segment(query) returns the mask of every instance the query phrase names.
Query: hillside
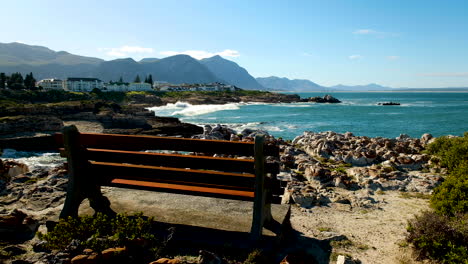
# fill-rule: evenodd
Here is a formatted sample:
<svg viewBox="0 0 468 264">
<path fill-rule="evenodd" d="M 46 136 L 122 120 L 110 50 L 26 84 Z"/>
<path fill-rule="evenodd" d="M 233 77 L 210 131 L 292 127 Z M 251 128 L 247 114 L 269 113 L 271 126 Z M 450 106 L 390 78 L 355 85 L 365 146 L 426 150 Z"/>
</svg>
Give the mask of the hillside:
<svg viewBox="0 0 468 264">
<path fill-rule="evenodd" d="M 257 82 L 257 80 L 248 73 L 247 70 L 241 67 L 236 63 L 225 59 L 217 55 L 210 58 L 199 60 L 204 65 L 219 78 L 223 80 L 227 83 L 232 84 L 245 89 L 263 90 L 265 89 L 262 85 Z"/>
<path fill-rule="evenodd" d="M 287 78 L 282 78 L 274 76 L 269 77 L 260 77 L 255 79 L 263 86 L 274 90 L 291 91 L 323 91 L 328 88 L 319 85 L 309 80 L 299 79 L 295 79 L 291 80 Z"/>
</svg>

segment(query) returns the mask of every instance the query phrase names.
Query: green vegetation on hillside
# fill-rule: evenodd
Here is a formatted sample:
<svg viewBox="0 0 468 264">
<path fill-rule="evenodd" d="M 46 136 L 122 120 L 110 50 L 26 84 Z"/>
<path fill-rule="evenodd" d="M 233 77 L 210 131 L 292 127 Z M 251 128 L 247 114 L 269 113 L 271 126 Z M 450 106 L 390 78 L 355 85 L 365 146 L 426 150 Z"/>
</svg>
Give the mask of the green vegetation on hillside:
<svg viewBox="0 0 468 264">
<path fill-rule="evenodd" d="M 236 96 L 267 96 L 272 94 L 270 92 L 262 91 L 243 90 L 231 92 L 232 91 L 183 91 L 179 92 L 143 91 L 119 92 L 104 92 L 98 89 L 94 89 L 91 93 L 83 92 L 73 92 L 61 90 L 49 90 L 45 91 L 31 90 L 20 90 L 0 89 L 0 101 L 10 105 L 19 104 L 42 103 L 51 103 L 71 101 L 98 100 L 103 100 L 118 103 L 122 103 L 128 100 L 135 95 L 151 95 L 160 97 L 177 98 L 187 98 L 193 96 L 213 96 L 217 97 Z"/>
<path fill-rule="evenodd" d="M 465 132 L 464 137 L 441 137 L 427 147 L 427 152 L 437 157 L 434 161 L 439 163 L 439 165 L 448 169 L 448 175 L 444 182 L 434 190 L 431 200 L 431 207 L 435 210 L 426 212 L 419 216 L 409 222 L 407 241 L 413 244 L 416 253 L 419 259 L 430 259 L 442 263 L 468 263 L 468 132 Z"/>
</svg>

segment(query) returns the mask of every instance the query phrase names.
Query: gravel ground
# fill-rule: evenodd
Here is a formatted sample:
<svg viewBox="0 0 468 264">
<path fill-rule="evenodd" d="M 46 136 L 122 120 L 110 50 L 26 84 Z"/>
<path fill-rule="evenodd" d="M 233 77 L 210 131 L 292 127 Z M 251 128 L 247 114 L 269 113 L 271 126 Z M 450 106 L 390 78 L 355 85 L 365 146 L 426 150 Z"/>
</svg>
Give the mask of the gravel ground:
<svg viewBox="0 0 468 264">
<path fill-rule="evenodd" d="M 418 263 L 411 260 L 410 249 L 404 241 L 406 230 L 407 221 L 416 214 L 428 208 L 428 200 L 414 197 L 402 196 L 398 191 L 390 191 L 375 195 L 380 202 L 371 208 L 352 208 L 347 204 L 339 204 L 335 203 L 330 206 L 322 206 L 305 209 L 294 206 L 291 217 L 291 225 L 300 235 L 303 241 L 309 238 L 329 246 L 328 250 L 322 246 L 322 252 L 311 246 L 309 253 L 316 256 L 318 263 L 328 263 L 327 258 L 331 259 L 330 263 L 335 263 L 336 255 L 345 255 L 358 260 L 362 263 Z"/>
</svg>

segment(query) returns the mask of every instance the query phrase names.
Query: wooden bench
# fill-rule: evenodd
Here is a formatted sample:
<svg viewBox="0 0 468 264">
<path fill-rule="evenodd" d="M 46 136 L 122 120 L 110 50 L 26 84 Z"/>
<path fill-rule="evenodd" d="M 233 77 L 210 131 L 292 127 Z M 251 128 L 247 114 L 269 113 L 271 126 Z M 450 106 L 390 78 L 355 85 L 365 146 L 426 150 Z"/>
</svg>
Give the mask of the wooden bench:
<svg viewBox="0 0 468 264">
<path fill-rule="evenodd" d="M 101 194 L 100 186 L 109 186 L 139 189 L 241 200 L 253 201 L 253 219 L 250 233 L 253 239 L 261 238 L 263 227 L 269 228 L 274 224 L 271 213 L 271 203 L 280 203 L 282 191 L 276 176 L 279 171 L 279 163 L 266 163 L 265 156 L 279 157 L 279 147 L 265 144 L 263 136 L 255 136 L 255 142 L 237 142 L 163 137 L 80 133 L 74 125 L 63 128 L 63 133 L 54 135 L 56 143 L 65 147 L 60 150 L 62 156 L 67 157 L 69 180 L 66 200 L 60 217 L 77 216 L 79 206 L 84 199 L 89 199 L 91 207 L 96 211 L 111 215 L 115 214 L 110 207 L 110 201 Z M 148 152 L 142 152 L 142 150 L 176 151 L 184 154 L 172 154 Z"/>
</svg>

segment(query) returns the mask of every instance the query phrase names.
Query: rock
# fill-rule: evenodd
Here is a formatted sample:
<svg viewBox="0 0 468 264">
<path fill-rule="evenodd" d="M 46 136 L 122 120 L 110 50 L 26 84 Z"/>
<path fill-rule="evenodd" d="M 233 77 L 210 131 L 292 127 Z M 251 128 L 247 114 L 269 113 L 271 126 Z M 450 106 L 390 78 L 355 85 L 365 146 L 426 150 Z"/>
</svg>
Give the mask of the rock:
<svg viewBox="0 0 468 264">
<path fill-rule="evenodd" d="M 6 247 L 5 248 L 4 246 L 3 251 L 7 252 L 10 256 L 16 256 L 24 254 L 28 251 L 23 248 L 23 247 L 15 245 L 11 245 Z"/>
<path fill-rule="evenodd" d="M 215 254 L 208 251 L 202 250 L 199 251 L 198 264 L 222 264 L 223 262 L 221 258 L 220 258 L 216 255 Z"/>
<path fill-rule="evenodd" d="M 14 209 L 13 211 L 6 215 L 0 215 L 0 239 L 5 240 L 27 240 L 33 237 L 38 226 L 38 222 L 34 219 L 18 209 Z"/>
<path fill-rule="evenodd" d="M 50 244 L 46 241 L 40 240 L 33 244 L 33 251 L 36 252 L 50 252 L 50 250 L 48 248 L 48 244 Z"/>
<path fill-rule="evenodd" d="M 92 253 L 88 255 L 86 254 L 78 255 L 71 259 L 71 264 L 94 264 L 99 263 L 100 258 L 98 254 L 96 253 Z"/>
<path fill-rule="evenodd" d="M 125 247 L 118 247 L 116 248 L 110 248 L 102 251 L 101 254 L 103 260 L 108 260 L 119 259 L 127 255 L 127 248 Z"/>
<path fill-rule="evenodd" d="M 330 95 L 326 95 L 322 98 L 323 97 L 312 97 L 308 99 L 309 102 L 324 103 L 341 103 L 341 101 L 337 99 Z"/>
<path fill-rule="evenodd" d="M 346 257 L 342 255 L 340 255 L 337 257 L 337 260 L 336 264 L 345 264 L 346 262 Z"/>
<path fill-rule="evenodd" d="M 178 259 L 161 258 L 157 260 L 150 263 L 151 264 L 176 264 L 183 263 Z"/>
<path fill-rule="evenodd" d="M 3 117 L 0 122 L 0 134 L 4 135 L 11 134 L 15 134 L 23 132 L 58 132 L 62 130 L 63 124 L 62 120 L 54 116 L 47 116 L 39 115 L 29 116 L 19 115 L 17 116 L 13 116 Z"/>
<path fill-rule="evenodd" d="M 432 142 L 433 140 L 434 139 L 432 135 L 428 133 L 426 133 L 422 135 L 421 138 L 421 143 L 424 145 L 426 145 Z"/>
<path fill-rule="evenodd" d="M 388 106 L 389 105 L 400 105 L 400 103 L 396 102 L 386 102 L 382 103 L 378 103 L 378 105 Z"/>
</svg>

